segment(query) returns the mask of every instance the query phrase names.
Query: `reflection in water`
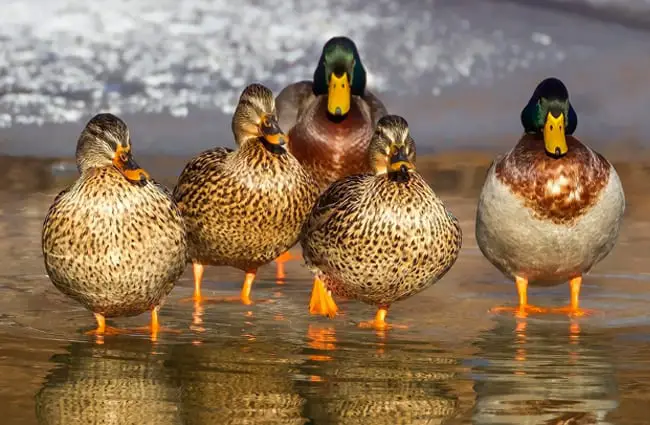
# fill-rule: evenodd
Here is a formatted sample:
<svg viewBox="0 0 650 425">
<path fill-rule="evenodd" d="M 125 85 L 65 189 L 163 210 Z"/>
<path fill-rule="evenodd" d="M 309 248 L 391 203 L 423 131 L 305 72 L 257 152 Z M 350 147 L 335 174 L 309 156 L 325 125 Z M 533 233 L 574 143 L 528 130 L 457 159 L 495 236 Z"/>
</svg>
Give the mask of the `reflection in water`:
<svg viewBox="0 0 650 425">
<path fill-rule="evenodd" d="M 335 328 L 310 325 L 307 336 L 307 359 L 301 366 L 301 375 L 306 379 L 296 384 L 307 399 L 306 414 L 312 419 L 314 424 L 391 424 L 439 424 L 454 414 L 458 404 L 458 398 L 451 387 L 451 380 L 457 377 L 458 361 L 430 344 L 401 342 L 392 345 L 389 340 L 378 340 L 369 333 L 350 335 L 354 341 L 337 341 Z M 364 343 L 363 338 L 372 338 Z"/>
<path fill-rule="evenodd" d="M 476 382 L 475 388 L 477 399 L 474 415 L 474 424 L 576 424 L 608 424 L 604 417 L 617 406 L 615 372 L 608 355 L 611 349 L 604 334 L 584 332 L 576 321 L 563 326 L 556 323 L 540 323 L 521 318 L 513 320 L 500 320 L 495 328 L 485 332 L 475 345 L 481 350 L 476 361 L 479 365 L 474 370 Z"/>
<path fill-rule="evenodd" d="M 178 412 L 178 394 L 173 386 L 173 382 L 164 367 L 164 356 L 153 352 L 156 348 L 150 341 L 129 338 L 124 340 L 114 339 L 107 341 L 105 345 L 90 345 L 86 343 L 72 343 L 68 348 L 68 353 L 54 356 L 52 361 L 57 364 L 36 396 L 36 414 L 40 424 L 56 425 L 82 425 L 181 424 Z"/>
<path fill-rule="evenodd" d="M 184 425 L 241 424 L 303 424 L 307 421 L 302 415 L 304 401 L 294 390 L 291 378 L 292 373 L 300 359 L 295 354 L 297 348 L 279 339 L 268 342 L 249 335 L 247 339 L 237 338 L 215 342 L 206 342 L 174 346 L 170 367 L 174 368 L 180 381 L 181 414 Z"/>
</svg>

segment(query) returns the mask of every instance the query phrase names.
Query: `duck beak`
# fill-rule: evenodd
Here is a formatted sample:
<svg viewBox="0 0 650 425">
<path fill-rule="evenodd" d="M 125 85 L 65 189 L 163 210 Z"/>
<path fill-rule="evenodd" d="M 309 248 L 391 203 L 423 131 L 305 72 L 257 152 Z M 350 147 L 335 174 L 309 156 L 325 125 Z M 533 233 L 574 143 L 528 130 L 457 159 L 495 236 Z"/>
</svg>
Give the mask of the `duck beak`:
<svg viewBox="0 0 650 425">
<path fill-rule="evenodd" d="M 273 145 L 280 146 L 284 146 L 287 141 L 287 137 L 281 129 L 279 125 L 278 121 L 275 115 L 270 114 L 263 116 L 260 126 L 260 130 L 263 138 L 269 143 Z"/>
<path fill-rule="evenodd" d="M 121 172 L 128 181 L 142 185 L 144 185 L 150 178 L 149 174 L 136 163 L 129 148 L 125 148 L 119 144 L 113 159 L 113 164 L 117 170 Z"/>
<path fill-rule="evenodd" d="M 409 171 L 414 169 L 413 164 L 409 160 L 403 148 L 399 148 L 390 158 L 389 165 L 389 171 L 394 173 L 398 172 L 406 175 Z"/>
<path fill-rule="evenodd" d="M 565 124 L 564 115 L 562 112 L 550 111 L 547 115 L 543 133 L 546 151 L 551 155 L 555 157 L 560 157 L 564 155 L 568 152 L 568 148 L 565 135 Z M 559 116 L 554 116 L 554 113 Z"/>
<path fill-rule="evenodd" d="M 351 90 L 348 78 L 348 74 L 345 72 L 338 78 L 333 72 L 330 76 L 328 95 L 328 112 L 334 116 L 344 116 L 349 112 L 351 100 Z"/>
</svg>

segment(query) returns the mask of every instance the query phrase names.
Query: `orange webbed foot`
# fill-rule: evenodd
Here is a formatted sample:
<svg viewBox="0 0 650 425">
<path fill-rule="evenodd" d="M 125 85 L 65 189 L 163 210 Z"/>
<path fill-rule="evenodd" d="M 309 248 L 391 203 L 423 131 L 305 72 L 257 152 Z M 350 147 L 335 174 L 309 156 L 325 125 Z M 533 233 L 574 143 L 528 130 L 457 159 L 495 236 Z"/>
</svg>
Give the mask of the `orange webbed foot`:
<svg viewBox="0 0 650 425">
<path fill-rule="evenodd" d="M 106 326 L 103 328 L 98 328 L 84 332 L 85 335 L 94 336 L 106 336 L 123 335 L 133 333 L 128 330 L 114 327 L 110 326 Z"/>
<path fill-rule="evenodd" d="M 314 281 L 309 309 L 311 315 L 322 315 L 331 318 L 336 317 L 338 310 L 338 308 L 332 297 L 331 292 L 327 290 L 324 283 L 319 278 L 315 278 Z"/>
<path fill-rule="evenodd" d="M 519 305 L 515 307 L 497 307 L 490 310 L 493 313 L 510 312 L 514 313 L 516 317 L 525 317 L 531 313 L 547 313 L 548 309 L 535 306 L 528 304 L 527 297 L 528 278 L 516 277 L 515 282 L 519 298 Z"/>
<path fill-rule="evenodd" d="M 492 313 L 512 313 L 518 317 L 525 317 L 529 314 L 534 313 L 544 314 L 549 312 L 549 309 L 544 308 L 528 304 L 524 305 L 514 306 L 507 306 L 495 307 L 489 310 Z"/>
<path fill-rule="evenodd" d="M 387 308 L 379 308 L 377 312 L 374 320 L 361 322 L 359 325 L 360 328 L 370 329 L 374 329 L 378 331 L 384 331 L 392 329 L 408 329 L 408 326 L 404 325 L 394 324 L 390 324 L 386 322 L 385 318 L 387 314 Z"/>
<path fill-rule="evenodd" d="M 549 313 L 554 314 L 565 314 L 571 317 L 583 317 L 593 315 L 595 312 L 595 310 L 579 308 L 579 307 L 569 305 L 564 307 L 556 308 L 549 309 Z"/>
</svg>

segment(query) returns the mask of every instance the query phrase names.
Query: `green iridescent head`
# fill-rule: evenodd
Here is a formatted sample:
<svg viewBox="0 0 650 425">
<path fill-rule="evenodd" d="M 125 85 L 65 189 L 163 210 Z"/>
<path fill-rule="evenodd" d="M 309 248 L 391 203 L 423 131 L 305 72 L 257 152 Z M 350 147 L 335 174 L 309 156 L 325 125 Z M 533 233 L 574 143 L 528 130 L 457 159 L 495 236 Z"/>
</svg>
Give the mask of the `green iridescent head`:
<svg viewBox="0 0 650 425">
<path fill-rule="evenodd" d="M 326 42 L 313 77 L 313 90 L 315 95 L 328 95 L 328 112 L 333 116 L 344 116 L 349 112 L 352 95 L 363 96 L 365 92 L 366 82 L 366 72 L 361 62 L 357 48 L 353 41 L 346 37 L 335 37 Z"/>
<path fill-rule="evenodd" d="M 577 115 L 569 100 L 569 93 L 563 82 L 556 78 L 550 77 L 539 83 L 528 103 L 521 112 L 521 121 L 526 133 L 543 135 L 546 152 L 555 157 L 560 157 L 567 153 L 568 149 L 565 136 L 573 134 L 577 126 Z"/>
</svg>

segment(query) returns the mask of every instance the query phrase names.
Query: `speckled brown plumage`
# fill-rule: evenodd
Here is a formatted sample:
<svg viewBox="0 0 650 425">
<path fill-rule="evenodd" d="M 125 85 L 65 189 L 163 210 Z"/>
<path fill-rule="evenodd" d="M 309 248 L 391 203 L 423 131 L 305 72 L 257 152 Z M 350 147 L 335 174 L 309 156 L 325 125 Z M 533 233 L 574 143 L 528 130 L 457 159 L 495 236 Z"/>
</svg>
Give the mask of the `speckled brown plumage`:
<svg viewBox="0 0 650 425">
<path fill-rule="evenodd" d="M 65 353 L 58 354 L 50 360 L 57 365 L 46 377 L 41 388 L 35 396 L 36 417 L 40 425 L 169 425 L 182 423 L 179 412 L 179 393 L 172 373 L 163 363 L 169 358 L 164 349 L 154 348 L 148 340 L 131 338 L 123 340 L 116 339 L 105 345 L 82 343 L 74 343 L 67 347 Z"/>
<path fill-rule="evenodd" d="M 233 122 L 233 129 L 239 148 L 234 151 L 224 148 L 218 148 L 202 153 L 188 164 L 179 178 L 174 195 L 180 206 L 188 227 L 189 251 L 190 260 L 197 264 L 235 267 L 245 271 L 250 271 L 273 260 L 296 243 L 302 226 L 318 194 L 317 186 L 293 155 L 286 151 L 282 144 L 271 145 L 259 131 L 263 115 L 275 121 L 275 109 L 272 93 L 265 87 L 255 84 L 244 89 Z"/>
<path fill-rule="evenodd" d="M 291 377 L 295 376 L 297 365 L 303 357 L 299 351 L 300 345 L 287 344 L 282 338 L 270 337 L 267 341 L 257 337 L 255 341 L 239 336 L 229 341 L 222 341 L 218 343 L 206 343 L 198 345 L 186 344 L 174 346 L 173 359 L 168 365 L 176 370 L 180 385 L 180 414 L 183 425 L 207 425 L 220 424 L 227 425 L 260 424 L 304 425 L 308 420 L 303 416 L 305 401 L 297 391 Z"/>
<path fill-rule="evenodd" d="M 587 211 L 598 201 L 601 192 L 607 185 L 611 167 L 608 161 L 598 153 L 588 148 L 571 135 L 566 137 L 568 153 L 560 159 L 551 157 L 545 152 L 543 138 L 539 135 L 524 135 L 512 151 L 496 162 L 495 171 L 497 178 L 510 187 L 513 192 L 524 199 L 525 205 L 541 219 L 549 219 L 555 223 L 560 224 L 573 222 Z"/>
<path fill-rule="evenodd" d="M 413 165 L 415 154 L 414 144 L 408 133 L 408 127 L 403 117 L 385 116 L 378 123 L 369 154 L 375 173 L 349 176 L 334 183 L 323 193 L 312 211 L 301 239 L 305 260 L 333 293 L 383 307 L 413 295 L 436 282 L 452 267 L 459 253 L 462 241 L 462 233 L 457 220 L 452 216 L 422 177 L 412 168 L 407 174 L 385 170 L 391 152 L 403 152 Z"/>
<path fill-rule="evenodd" d="M 174 194 L 179 203 L 188 226 L 189 254 L 190 259 L 206 265 L 223 266 L 232 266 L 245 271 L 267 264 L 296 243 L 300 229 L 317 195 L 316 186 L 294 157 L 286 151 L 279 154 L 268 151 L 261 142 L 252 141 L 234 151 L 224 148 L 217 148 L 203 153 L 189 163 L 181 175 Z"/>
<path fill-rule="evenodd" d="M 131 182 L 110 163 L 116 143 L 130 148 L 128 130 L 123 122 L 110 114 L 103 114 L 93 118 L 80 138 L 77 153 L 77 161 L 81 174 L 75 183 L 57 196 L 45 219 L 42 238 L 42 246 L 46 269 L 51 280 L 59 290 L 93 312 L 109 317 L 137 315 L 160 305 L 164 298 L 171 290 L 185 268 L 187 247 L 183 220 L 169 192 L 151 179 L 141 182 Z"/>
<path fill-rule="evenodd" d="M 308 360 L 300 372 L 321 377 L 322 383 L 311 391 L 310 416 L 318 423 L 330 423 L 340 425 L 366 424 L 381 425 L 426 425 L 444 424 L 462 408 L 461 397 L 458 393 L 459 387 L 455 382 L 460 374 L 460 361 L 436 347 L 417 345 L 418 350 L 387 350 L 380 354 L 367 347 L 360 356 L 358 351 L 347 353 L 343 350 L 331 350 L 334 354 L 330 361 L 314 361 Z"/>
</svg>

